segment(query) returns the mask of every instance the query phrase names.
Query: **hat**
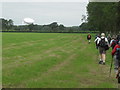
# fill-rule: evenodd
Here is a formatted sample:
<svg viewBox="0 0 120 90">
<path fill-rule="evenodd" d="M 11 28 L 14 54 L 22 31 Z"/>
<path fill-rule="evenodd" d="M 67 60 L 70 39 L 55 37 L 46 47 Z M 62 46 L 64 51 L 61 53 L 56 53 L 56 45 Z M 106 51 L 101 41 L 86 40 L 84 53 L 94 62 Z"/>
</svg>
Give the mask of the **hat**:
<svg viewBox="0 0 120 90">
<path fill-rule="evenodd" d="M 103 33 L 101 33 L 101 36 L 105 36 L 105 34 Z"/>
</svg>

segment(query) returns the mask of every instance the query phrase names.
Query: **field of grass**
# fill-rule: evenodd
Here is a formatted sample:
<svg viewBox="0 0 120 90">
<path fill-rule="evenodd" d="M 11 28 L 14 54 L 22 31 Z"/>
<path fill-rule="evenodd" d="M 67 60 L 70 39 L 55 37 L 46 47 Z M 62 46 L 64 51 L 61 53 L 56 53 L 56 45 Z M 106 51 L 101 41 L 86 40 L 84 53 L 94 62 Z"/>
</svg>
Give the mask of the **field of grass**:
<svg viewBox="0 0 120 90">
<path fill-rule="evenodd" d="M 2 76 L 2 81 L 3 87 L 8 88 L 117 88 L 118 84 L 117 85 L 117 81 L 115 78 L 114 70 L 112 70 L 112 74 L 110 78 L 109 77 L 109 71 L 111 59 L 110 53 L 111 51 L 110 49 L 107 53 L 107 56 L 106 65 L 99 65 L 98 62 L 98 52 L 95 48 L 95 45 L 93 41 L 94 39 L 94 33 L 93 36 L 92 34 L 93 38 L 91 45 L 90 43 L 89 45 L 86 39 L 86 34 L 80 34 L 48 33 L 3 33 L 2 42 L 2 51 L 3 49 L 2 60 L 3 69 Z"/>
</svg>

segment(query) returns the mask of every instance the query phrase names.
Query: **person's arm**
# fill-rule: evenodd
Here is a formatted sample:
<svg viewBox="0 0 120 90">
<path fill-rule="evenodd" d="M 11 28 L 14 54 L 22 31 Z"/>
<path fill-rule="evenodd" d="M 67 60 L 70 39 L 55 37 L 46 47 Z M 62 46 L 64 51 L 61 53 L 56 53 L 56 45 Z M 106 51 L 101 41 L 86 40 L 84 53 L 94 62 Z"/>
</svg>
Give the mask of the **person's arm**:
<svg viewBox="0 0 120 90">
<path fill-rule="evenodd" d="M 111 40 L 110 43 L 110 48 L 113 42 L 113 40 Z"/>
<path fill-rule="evenodd" d="M 98 45 L 101 39 L 99 37 L 97 43 Z"/>
<path fill-rule="evenodd" d="M 98 38 L 98 37 L 93 41 L 96 42 Z"/>
</svg>

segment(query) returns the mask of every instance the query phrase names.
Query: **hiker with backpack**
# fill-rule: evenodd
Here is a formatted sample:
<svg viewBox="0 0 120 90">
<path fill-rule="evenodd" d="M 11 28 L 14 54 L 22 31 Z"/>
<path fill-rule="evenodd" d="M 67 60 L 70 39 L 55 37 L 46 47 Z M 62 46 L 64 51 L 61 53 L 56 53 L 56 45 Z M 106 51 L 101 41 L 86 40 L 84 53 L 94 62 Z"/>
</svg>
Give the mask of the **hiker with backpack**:
<svg viewBox="0 0 120 90">
<path fill-rule="evenodd" d="M 115 36 L 113 34 L 112 39 L 110 43 L 110 48 L 111 46 L 113 51 L 114 48 L 117 44 L 117 40 Z"/>
<path fill-rule="evenodd" d="M 116 73 L 116 77 L 117 79 L 120 72 L 120 40 L 117 45 L 116 45 L 112 51 L 112 56 L 114 60 L 114 62 L 115 68 L 114 68 Z"/>
<path fill-rule="evenodd" d="M 98 34 L 95 39 L 94 41 L 96 45 L 96 49 L 98 49 L 98 46 L 97 41 L 99 40 L 100 36 L 99 34 Z"/>
<path fill-rule="evenodd" d="M 88 43 L 90 44 L 91 40 L 90 42 L 91 38 L 90 32 L 87 36 Z"/>
<path fill-rule="evenodd" d="M 107 38 L 106 38 L 104 33 L 101 33 L 101 38 L 98 39 L 97 43 L 99 47 L 99 49 L 100 59 L 99 64 L 101 64 L 105 65 L 106 54 L 106 50 L 110 49 L 109 48 L 109 44 Z"/>
</svg>

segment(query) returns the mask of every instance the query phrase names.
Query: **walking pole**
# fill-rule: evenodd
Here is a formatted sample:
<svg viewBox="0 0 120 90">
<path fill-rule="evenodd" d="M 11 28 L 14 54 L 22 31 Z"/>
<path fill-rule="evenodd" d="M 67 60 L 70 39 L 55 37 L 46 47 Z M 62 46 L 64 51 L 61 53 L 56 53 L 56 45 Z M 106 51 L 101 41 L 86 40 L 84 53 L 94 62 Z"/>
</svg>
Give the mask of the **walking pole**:
<svg viewBox="0 0 120 90">
<path fill-rule="evenodd" d="M 112 57 L 110 69 L 109 77 L 110 77 L 112 68 L 113 61 L 113 57 Z"/>
</svg>

